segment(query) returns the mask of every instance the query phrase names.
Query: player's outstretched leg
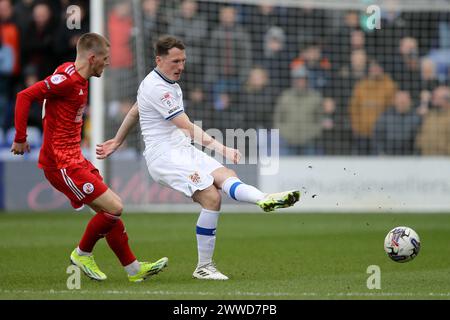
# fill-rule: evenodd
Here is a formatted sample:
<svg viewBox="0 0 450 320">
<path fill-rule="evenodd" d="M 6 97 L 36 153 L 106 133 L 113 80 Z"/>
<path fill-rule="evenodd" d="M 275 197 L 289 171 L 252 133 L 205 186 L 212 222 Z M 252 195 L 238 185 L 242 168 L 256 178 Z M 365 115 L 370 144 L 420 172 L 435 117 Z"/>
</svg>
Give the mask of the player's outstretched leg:
<svg viewBox="0 0 450 320">
<path fill-rule="evenodd" d="M 284 208 L 292 206 L 300 199 L 300 192 L 297 190 L 293 190 L 279 193 L 265 194 L 253 186 L 244 183 L 238 178 L 233 176 L 226 179 L 222 185 L 222 191 L 235 200 L 244 202 L 255 203 L 265 211 L 269 212 L 279 208 Z"/>
</svg>

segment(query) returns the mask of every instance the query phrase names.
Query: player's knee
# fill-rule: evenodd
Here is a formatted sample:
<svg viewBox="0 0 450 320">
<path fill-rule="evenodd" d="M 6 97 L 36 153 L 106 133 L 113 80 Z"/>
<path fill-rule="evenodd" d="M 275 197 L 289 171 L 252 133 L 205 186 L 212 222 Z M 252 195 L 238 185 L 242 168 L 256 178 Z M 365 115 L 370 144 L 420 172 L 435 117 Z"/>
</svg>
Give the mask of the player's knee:
<svg viewBox="0 0 450 320">
<path fill-rule="evenodd" d="M 227 168 L 227 176 L 230 177 L 237 177 L 237 175 L 235 171 L 231 169 Z"/>
<path fill-rule="evenodd" d="M 116 200 L 112 208 L 110 213 L 116 216 L 121 216 L 123 209 L 123 205 L 121 200 Z"/>
<path fill-rule="evenodd" d="M 213 210 L 217 211 L 220 210 L 221 202 L 221 196 L 219 192 L 216 187 L 212 186 L 202 191 L 198 191 L 193 195 L 193 200 L 198 203 L 204 208 L 209 210 Z"/>
<path fill-rule="evenodd" d="M 214 188 L 211 192 L 209 192 L 207 197 L 206 200 L 206 204 L 205 202 L 206 207 L 204 206 L 206 209 L 215 210 L 217 211 L 220 210 L 221 204 L 221 196 L 217 189 Z"/>
</svg>

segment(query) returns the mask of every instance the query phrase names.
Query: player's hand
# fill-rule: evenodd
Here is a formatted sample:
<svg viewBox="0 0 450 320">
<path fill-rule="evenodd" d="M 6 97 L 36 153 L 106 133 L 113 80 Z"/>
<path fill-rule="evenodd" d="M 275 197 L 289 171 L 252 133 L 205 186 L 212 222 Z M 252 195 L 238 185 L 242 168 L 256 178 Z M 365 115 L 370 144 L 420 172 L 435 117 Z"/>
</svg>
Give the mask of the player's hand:
<svg viewBox="0 0 450 320">
<path fill-rule="evenodd" d="M 223 154 L 227 159 L 231 161 L 235 164 L 239 163 L 239 162 L 241 158 L 241 154 L 239 150 L 227 147 L 225 147 L 224 150 L 224 154 Z"/>
<path fill-rule="evenodd" d="M 29 153 L 30 151 L 30 146 L 28 142 L 26 141 L 22 143 L 18 143 L 14 142 L 13 143 L 11 147 L 11 152 L 15 155 L 22 155 L 26 152 Z"/>
<path fill-rule="evenodd" d="M 100 144 L 97 144 L 96 149 L 96 158 L 99 159 L 104 159 L 108 157 L 110 155 L 115 152 L 120 145 L 115 139 L 111 139 L 109 140 L 104 142 Z"/>
</svg>

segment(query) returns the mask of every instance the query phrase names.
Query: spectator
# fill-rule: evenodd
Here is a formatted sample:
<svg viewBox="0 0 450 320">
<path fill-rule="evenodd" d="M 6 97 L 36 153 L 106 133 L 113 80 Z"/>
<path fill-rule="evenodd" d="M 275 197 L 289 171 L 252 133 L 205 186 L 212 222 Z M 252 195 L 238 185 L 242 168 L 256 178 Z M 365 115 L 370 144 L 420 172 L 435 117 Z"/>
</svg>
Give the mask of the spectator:
<svg viewBox="0 0 450 320">
<path fill-rule="evenodd" d="M 249 15 L 245 25 L 246 28 L 250 33 L 252 41 L 253 56 L 255 61 L 259 62 L 265 57 L 266 53 L 266 37 L 269 30 L 275 27 L 280 29 L 280 22 L 281 24 L 279 11 L 277 7 L 271 4 L 267 3 L 262 4 L 251 7 Z M 284 30 L 283 33 L 283 39 L 284 37 Z"/>
<path fill-rule="evenodd" d="M 213 116 L 212 112 L 212 108 L 207 102 L 206 94 L 201 86 L 197 85 L 192 88 L 188 93 L 188 99 L 185 103 L 185 108 L 186 112 L 191 120 L 195 123 L 197 121 L 202 121 L 201 126 L 204 129 L 208 129 L 214 126 L 211 120 Z"/>
<path fill-rule="evenodd" d="M 313 41 L 316 41 L 320 43 L 324 41 L 327 35 L 330 30 L 328 23 L 330 20 L 326 10 L 320 9 L 313 6 L 312 3 L 305 2 L 300 8 L 296 9 L 289 9 L 294 12 L 296 21 L 295 24 L 298 27 L 294 29 L 296 32 L 296 41 L 292 43 L 309 43 Z M 297 21 L 302 21 L 301 27 L 300 29 Z"/>
<path fill-rule="evenodd" d="M 336 52 L 332 58 L 332 64 L 336 65 L 337 69 L 347 66 L 352 63 L 350 62 L 352 52 L 359 50 L 366 51 L 366 36 L 364 32 L 360 29 L 354 29 L 349 31 L 349 40 L 345 41 L 350 43 L 345 45 L 332 41 L 332 45 L 338 48 L 333 48 L 332 51 L 338 51 L 338 55 Z"/>
<path fill-rule="evenodd" d="M 90 27 L 89 22 L 89 16 L 86 11 L 85 3 L 81 1 L 77 1 L 72 4 L 75 5 L 80 9 L 80 24 L 79 28 L 75 28 L 69 29 L 67 26 L 67 20 L 69 16 L 64 9 L 64 19 L 61 20 L 60 25 L 56 34 L 54 44 L 55 48 L 55 52 L 59 61 L 58 64 L 61 64 L 67 61 L 74 61 L 76 56 L 76 44 L 81 35 L 88 32 Z M 73 14 L 70 11 L 69 14 Z"/>
<path fill-rule="evenodd" d="M 252 53 L 250 36 L 241 26 L 236 23 L 236 11 L 234 7 L 230 6 L 225 6 L 220 9 L 219 15 L 220 25 L 212 31 L 211 37 L 205 63 L 205 80 L 207 84 L 212 86 L 214 100 L 221 99 L 219 95 L 225 91 L 236 94 L 243 82 L 247 79 L 252 63 Z"/>
<path fill-rule="evenodd" d="M 221 131 L 224 137 L 226 136 L 226 129 L 235 129 L 244 128 L 244 115 L 237 110 L 236 95 L 232 93 L 226 91 L 222 91 L 218 96 L 214 103 L 213 122 L 213 127 Z"/>
<path fill-rule="evenodd" d="M 20 31 L 18 26 L 14 18 L 14 9 L 12 5 L 11 0 L 0 0 L 0 35 L 2 44 L 12 49 L 13 57 L 13 70 L 12 75 L 15 77 L 19 76 L 21 71 L 20 64 L 21 64 L 20 57 Z"/>
<path fill-rule="evenodd" d="M 421 92 L 425 90 L 431 93 L 440 83 L 438 77 L 436 70 L 436 65 L 433 60 L 430 59 L 425 57 L 421 59 L 421 84 L 420 86 Z"/>
<path fill-rule="evenodd" d="M 110 90 L 110 100 L 115 103 L 125 100 L 135 98 L 137 85 L 137 76 L 133 68 L 134 62 L 132 43 L 133 21 L 131 14 L 131 3 L 126 1 L 116 3 L 108 15 L 107 26 L 110 44 L 110 69 L 105 71 L 110 74 L 111 78 L 109 92 Z"/>
<path fill-rule="evenodd" d="M 301 51 L 299 56 L 292 61 L 291 66 L 291 70 L 299 68 L 300 66 L 304 66 L 308 71 L 308 82 L 311 88 L 319 91 L 323 94 L 326 87 L 330 85 L 331 77 L 331 64 L 327 57 L 323 57 L 321 45 L 317 41 L 313 41 L 305 45 L 305 48 Z"/>
<path fill-rule="evenodd" d="M 155 58 L 153 44 L 155 43 L 159 36 L 166 33 L 168 29 L 168 20 L 166 15 L 161 8 L 159 0 L 143 0 L 142 3 L 143 25 L 144 42 L 145 50 L 145 70 L 148 74 L 155 66 Z"/>
<path fill-rule="evenodd" d="M 308 71 L 303 65 L 292 71 L 293 84 L 291 88 L 285 90 L 276 102 L 274 116 L 274 128 L 280 129 L 280 155 L 311 155 L 322 154 L 323 152 L 317 145 L 317 141 L 320 137 L 322 130 L 322 97 L 319 92 L 311 88 L 308 84 Z"/>
<path fill-rule="evenodd" d="M 282 90 L 287 89 L 290 85 L 290 72 L 289 67 L 291 58 L 286 48 L 286 37 L 283 29 L 276 27 L 271 27 L 264 36 L 264 48 L 263 55 L 260 62 L 263 67 L 268 70 L 270 81 L 270 85 L 276 95 L 280 94 Z"/>
<path fill-rule="evenodd" d="M 368 76 L 355 84 L 349 107 L 350 118 L 353 137 L 352 153 L 360 155 L 365 155 L 372 154 L 373 149 L 371 145 L 372 135 L 376 122 L 381 114 L 391 105 L 396 89 L 396 85 L 389 75 L 386 74 L 380 64 L 373 59 L 369 65 L 369 69 Z"/>
<path fill-rule="evenodd" d="M 1 24 L 0 26 L 0 130 L 4 131 L 6 124 L 6 120 L 10 115 L 11 109 L 10 92 L 11 88 L 12 76 L 14 64 L 14 56 L 13 49 L 9 45 L 2 43 Z"/>
<path fill-rule="evenodd" d="M 38 68 L 39 79 L 45 78 L 48 74 L 52 74 L 57 66 L 58 62 L 54 49 L 54 42 L 56 30 L 54 19 L 54 14 L 47 2 L 36 2 L 33 8 L 32 15 L 32 19 L 26 30 L 27 40 L 21 42 L 23 46 L 24 65 L 33 64 Z"/>
<path fill-rule="evenodd" d="M 337 12 L 339 25 L 331 31 L 331 35 L 327 37 L 326 48 L 330 55 L 331 63 L 338 69 L 349 63 L 349 58 L 353 48 L 352 40 L 360 40 L 361 36 L 353 35 L 354 34 L 360 32 L 360 25 L 358 12 L 353 10 L 344 12 L 343 16 Z M 364 36 L 364 44 L 365 42 L 365 34 Z"/>
<path fill-rule="evenodd" d="M 248 79 L 239 94 L 239 110 L 244 114 L 245 120 L 245 129 L 253 128 L 254 129 L 264 128 L 266 129 L 270 128 L 273 122 L 272 118 L 273 110 L 273 102 L 274 98 L 273 93 L 270 87 L 270 82 L 267 70 L 257 66 L 251 69 Z"/>
<path fill-rule="evenodd" d="M 398 0 L 391 0 L 386 2 L 386 4 L 381 12 L 381 23 L 380 21 L 381 28 L 367 34 L 367 45 L 369 55 L 376 56 L 385 66 L 386 70 L 389 74 L 392 69 L 394 61 L 390 60 L 384 61 L 380 59 L 385 58 L 390 59 L 398 54 L 397 49 L 401 38 L 407 35 L 408 30 L 414 27 L 410 25 L 410 21 L 408 19 L 408 14 L 406 11 L 402 11 Z"/>
<path fill-rule="evenodd" d="M 26 32 L 28 27 L 32 20 L 32 13 L 35 0 L 17 0 L 19 1 L 15 1 L 14 7 L 15 19 L 17 26 L 18 27 L 20 31 L 21 39 L 26 39 Z M 0 10 L 1 13 L 3 11 L 1 10 Z M 19 13 L 20 11 L 20 14 L 16 14 Z"/>
<path fill-rule="evenodd" d="M 321 126 L 322 128 L 322 133 L 319 144 L 323 150 L 324 153 L 330 155 L 335 155 L 340 154 L 349 149 L 345 144 L 349 142 L 344 139 L 350 135 L 343 135 L 347 133 L 343 128 L 342 123 L 340 123 L 341 119 L 337 113 L 337 108 L 335 99 L 331 97 L 325 97 L 322 104 L 323 106 L 323 114 Z"/>
<path fill-rule="evenodd" d="M 420 62 L 418 44 L 417 39 L 410 37 L 403 37 L 400 41 L 398 53 L 394 58 L 393 67 L 391 73 L 394 79 L 402 90 L 409 91 L 410 94 L 414 102 L 417 103 L 419 99 L 421 79 L 420 70 Z"/>
<path fill-rule="evenodd" d="M 421 123 L 421 117 L 413 107 L 411 97 L 409 91 L 399 91 L 396 92 L 394 100 L 394 106 L 386 110 L 377 121 L 374 133 L 374 153 L 378 155 L 410 155 L 415 154 L 415 138 Z"/>
<path fill-rule="evenodd" d="M 420 132 L 416 140 L 416 144 L 422 155 L 450 155 L 450 88 L 447 86 L 439 86 L 432 92 L 432 107 L 424 117 Z"/>
<path fill-rule="evenodd" d="M 198 13 L 198 5 L 196 1 L 190 0 L 183 0 L 179 10 L 171 21 L 168 29 L 169 34 L 179 37 L 185 43 L 188 45 L 186 54 L 189 58 L 189 69 L 182 81 L 186 85 L 182 86 L 188 90 L 196 84 L 201 83 L 203 76 L 203 63 L 204 59 L 203 54 L 203 47 L 208 34 L 208 26 L 206 18 Z"/>
<path fill-rule="evenodd" d="M 407 29 L 408 27 L 408 35 L 418 40 L 419 48 L 419 55 L 422 56 L 426 55 L 431 50 L 440 47 L 440 30 L 441 22 L 444 21 L 449 22 L 450 14 L 448 10 L 433 11 L 429 10 L 420 10 L 418 11 L 414 11 L 406 12 L 405 16 L 408 22 Z"/>
<path fill-rule="evenodd" d="M 329 87 L 327 87 L 326 96 L 332 98 L 335 105 L 335 110 L 332 114 L 333 126 L 330 130 L 326 131 L 326 135 L 330 137 L 327 141 L 332 141 L 332 143 L 328 143 L 327 154 L 351 154 L 351 148 L 352 132 L 351 128 L 348 108 L 353 89 L 356 83 L 367 76 L 367 55 L 365 50 L 358 49 L 351 52 L 350 63 L 342 66 L 338 71 L 334 73 Z"/>
</svg>

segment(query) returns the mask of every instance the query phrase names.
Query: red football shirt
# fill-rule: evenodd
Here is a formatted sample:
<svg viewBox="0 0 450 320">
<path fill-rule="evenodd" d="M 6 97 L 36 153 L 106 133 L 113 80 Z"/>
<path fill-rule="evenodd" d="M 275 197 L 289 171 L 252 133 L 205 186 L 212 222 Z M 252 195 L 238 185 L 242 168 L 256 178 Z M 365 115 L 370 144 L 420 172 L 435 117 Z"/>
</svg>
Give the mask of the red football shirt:
<svg viewBox="0 0 450 320">
<path fill-rule="evenodd" d="M 41 81 L 18 93 L 16 103 L 15 123 L 16 131 L 15 142 L 22 142 L 26 141 L 26 129 L 30 105 L 34 100 L 43 101 L 43 126 L 44 130 L 43 139 L 43 144 L 41 148 L 39 159 L 39 167 L 45 169 L 60 169 L 84 161 L 80 146 L 84 111 L 87 104 L 88 90 L 88 81 L 85 79 L 76 71 L 74 63 L 68 62 L 58 67 L 52 75 Z"/>
</svg>

